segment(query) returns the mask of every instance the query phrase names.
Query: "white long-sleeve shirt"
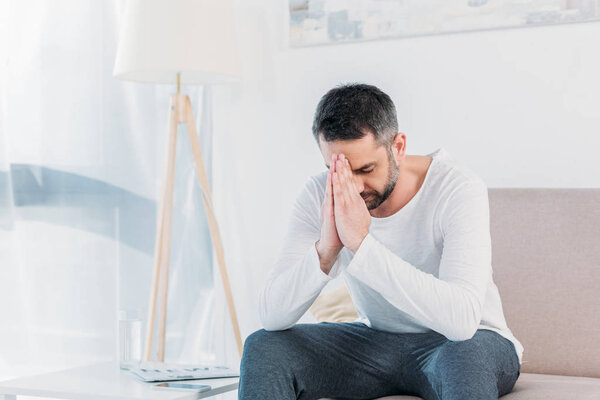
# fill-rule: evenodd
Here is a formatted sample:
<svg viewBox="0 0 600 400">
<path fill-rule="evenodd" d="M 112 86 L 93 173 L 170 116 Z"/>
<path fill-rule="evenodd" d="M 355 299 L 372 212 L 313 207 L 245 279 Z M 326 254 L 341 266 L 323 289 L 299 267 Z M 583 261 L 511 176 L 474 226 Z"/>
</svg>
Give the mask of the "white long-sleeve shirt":
<svg viewBox="0 0 600 400">
<path fill-rule="evenodd" d="M 485 182 L 469 169 L 458 163 L 443 147 L 430 154 L 433 158 L 421 187 L 413 198 L 395 214 L 384 218 L 371 217 L 369 232 L 354 255 L 347 247 L 341 251 L 329 274 L 321 270 L 315 243 L 320 237 L 321 205 L 324 199 L 327 171 L 309 178 L 295 203 L 290 222 L 279 257 L 261 291 L 259 301 L 261 322 L 266 330 L 284 330 L 294 325 L 307 311 L 329 281 L 342 275 L 361 322 L 375 329 L 392 332 L 418 332 L 437 331 L 452 341 L 466 340 L 472 337 L 478 329 L 488 329 L 496 332 L 513 342 L 521 364 L 523 348 L 506 324 L 498 289 L 493 280 L 489 215 L 488 191 Z"/>
</svg>

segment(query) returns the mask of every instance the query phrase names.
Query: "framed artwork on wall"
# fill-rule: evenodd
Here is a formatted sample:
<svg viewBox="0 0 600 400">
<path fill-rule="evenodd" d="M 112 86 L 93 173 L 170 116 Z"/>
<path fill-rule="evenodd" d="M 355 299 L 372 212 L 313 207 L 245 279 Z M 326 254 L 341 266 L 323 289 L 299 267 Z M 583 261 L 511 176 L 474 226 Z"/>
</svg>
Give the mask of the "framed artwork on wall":
<svg viewBox="0 0 600 400">
<path fill-rule="evenodd" d="M 495 29 L 499 29 L 593 21 L 600 21 L 600 0 L 288 0 L 290 13 L 289 40 L 290 47 L 298 47 L 360 41 Z"/>
</svg>

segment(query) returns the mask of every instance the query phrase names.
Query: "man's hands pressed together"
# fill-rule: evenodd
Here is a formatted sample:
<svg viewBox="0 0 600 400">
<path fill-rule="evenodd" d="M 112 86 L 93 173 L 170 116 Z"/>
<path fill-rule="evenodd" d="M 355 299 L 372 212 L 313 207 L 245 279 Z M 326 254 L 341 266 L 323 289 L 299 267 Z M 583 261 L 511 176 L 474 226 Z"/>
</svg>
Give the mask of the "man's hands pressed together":
<svg viewBox="0 0 600 400">
<path fill-rule="evenodd" d="M 338 234 L 343 245 L 355 254 L 363 240 L 368 233 L 371 221 L 371 216 L 364 201 L 361 196 L 355 184 L 348 160 L 341 154 L 337 161 L 336 170 L 333 174 L 333 189 L 335 221 Z"/>
<path fill-rule="evenodd" d="M 325 196 L 322 207 L 321 217 L 321 239 L 315 244 L 320 259 L 321 269 L 328 274 L 342 248 L 346 247 L 355 253 L 367 234 L 370 226 L 371 217 L 366 205 L 362 198 L 354 180 L 349 163 L 343 154 L 339 155 L 333 154 L 326 184 Z"/>
<path fill-rule="evenodd" d="M 321 212 L 321 236 L 320 240 L 316 242 L 316 248 L 319 256 L 321 269 L 328 275 L 330 270 L 343 246 L 336 229 L 334 211 L 334 204 L 332 180 L 332 176 L 335 169 L 337 156 L 333 154 L 329 171 L 327 178 L 325 194 Z"/>
</svg>

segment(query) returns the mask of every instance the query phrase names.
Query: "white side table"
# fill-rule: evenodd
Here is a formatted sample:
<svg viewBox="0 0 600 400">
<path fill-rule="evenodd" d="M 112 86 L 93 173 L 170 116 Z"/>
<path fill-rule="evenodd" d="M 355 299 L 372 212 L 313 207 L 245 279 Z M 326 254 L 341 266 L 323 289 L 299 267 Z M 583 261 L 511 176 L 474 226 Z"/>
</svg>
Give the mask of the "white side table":
<svg viewBox="0 0 600 400">
<path fill-rule="evenodd" d="M 146 400 L 188 400 L 205 398 L 230 391 L 237 390 L 239 378 L 224 378 L 193 380 L 186 380 L 185 383 L 197 383 L 211 386 L 211 390 L 199 393 L 193 393 L 181 391 L 174 391 L 158 390 L 151 388 L 151 383 L 143 382 L 120 370 L 117 362 L 106 362 L 39 375 L 14 379 L 0 382 L 0 399 L 7 400 L 16 400 L 18 395 L 35 396 L 65 399 L 86 400 L 129 400 L 133 399 Z"/>
</svg>

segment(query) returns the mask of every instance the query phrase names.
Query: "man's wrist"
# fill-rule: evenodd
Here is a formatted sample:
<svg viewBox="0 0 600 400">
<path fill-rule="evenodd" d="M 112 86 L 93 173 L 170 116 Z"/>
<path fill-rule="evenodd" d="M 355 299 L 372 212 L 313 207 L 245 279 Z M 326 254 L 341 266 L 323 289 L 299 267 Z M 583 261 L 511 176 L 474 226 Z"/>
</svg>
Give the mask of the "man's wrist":
<svg viewBox="0 0 600 400">
<path fill-rule="evenodd" d="M 338 255 L 341 250 L 333 251 L 326 251 L 320 247 L 320 239 L 315 244 L 316 251 L 319 258 L 320 267 L 323 272 L 328 275 L 336 260 Z"/>
<path fill-rule="evenodd" d="M 350 247 L 349 248 L 354 254 L 357 252 L 368 233 L 364 234 L 364 235 Z"/>
</svg>

